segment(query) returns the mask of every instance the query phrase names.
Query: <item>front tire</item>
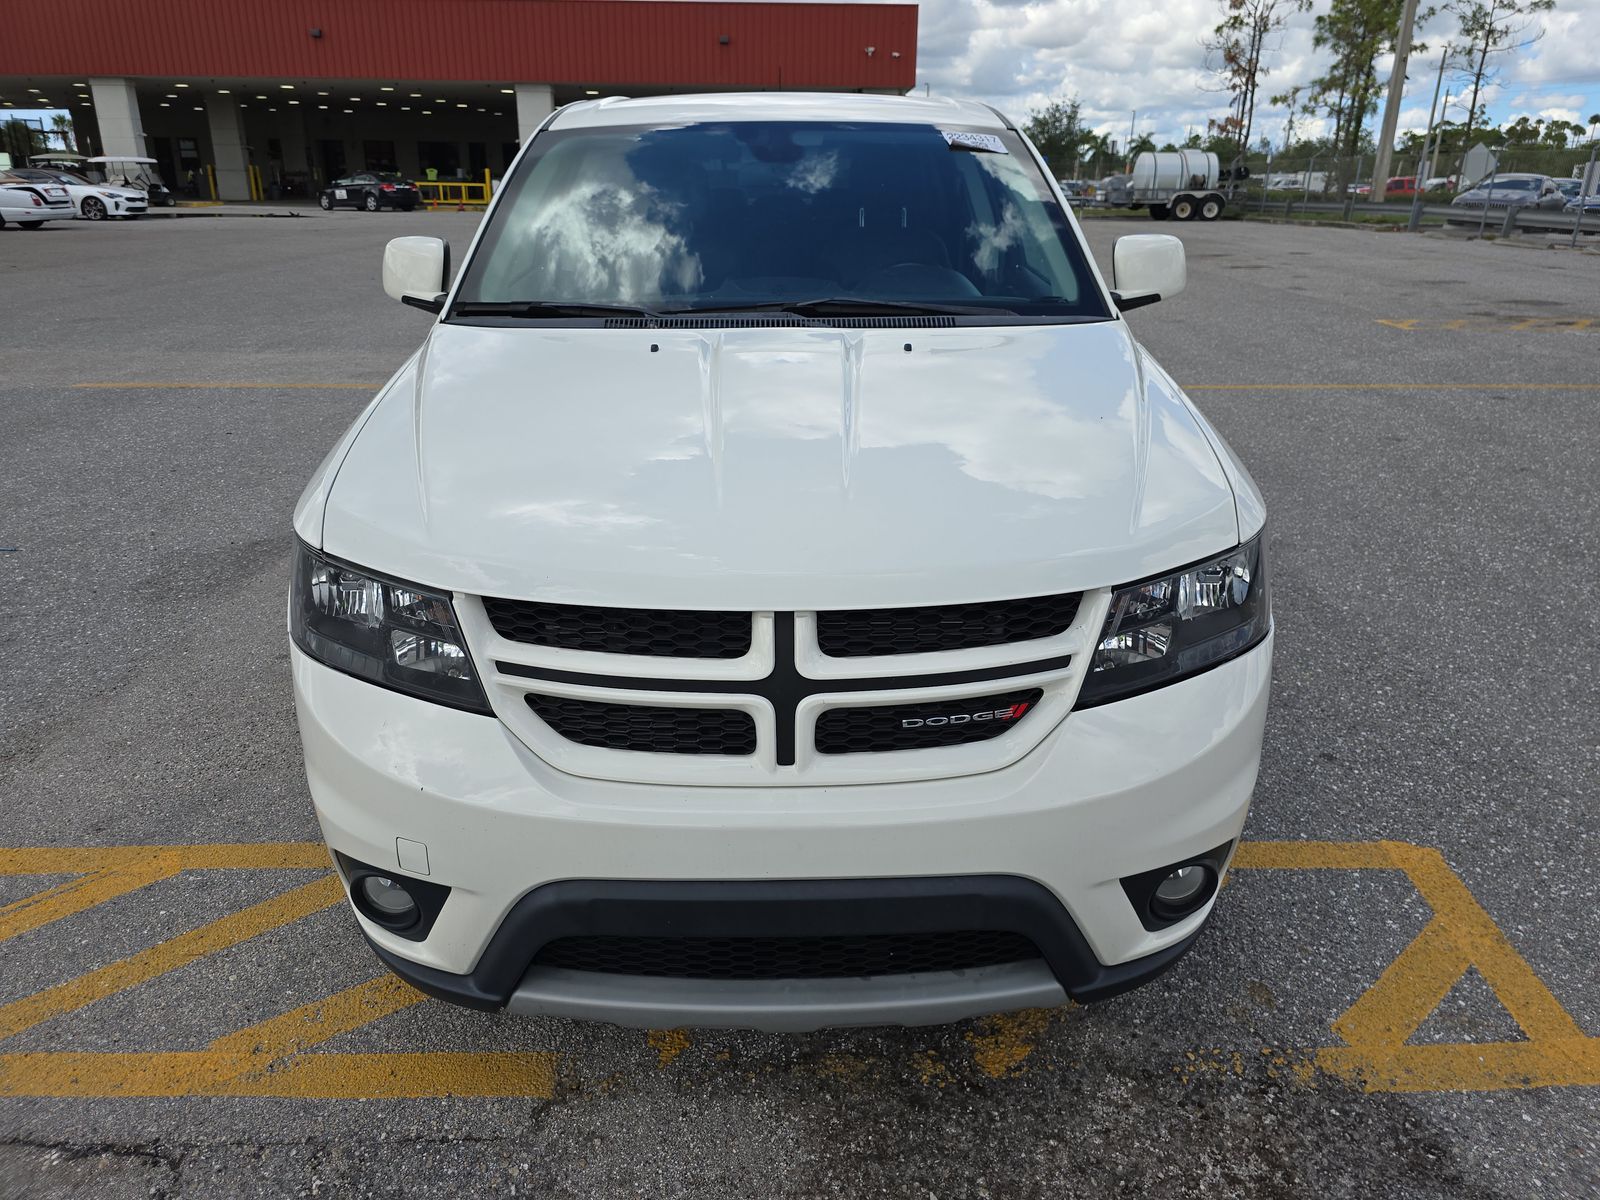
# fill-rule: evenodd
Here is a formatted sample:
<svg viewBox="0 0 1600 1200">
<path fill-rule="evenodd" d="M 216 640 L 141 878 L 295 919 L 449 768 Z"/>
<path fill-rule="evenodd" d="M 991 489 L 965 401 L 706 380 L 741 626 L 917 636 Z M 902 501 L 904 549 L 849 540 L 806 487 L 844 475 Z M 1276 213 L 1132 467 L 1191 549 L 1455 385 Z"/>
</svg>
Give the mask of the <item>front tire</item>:
<svg viewBox="0 0 1600 1200">
<path fill-rule="evenodd" d="M 366 211 L 373 213 L 379 212 L 380 204 L 378 197 L 372 193 L 368 193 L 365 198 L 364 205 Z"/>
<path fill-rule="evenodd" d="M 319 203 L 321 208 L 325 211 L 331 211 L 333 206 L 330 198 L 325 192 L 319 196 Z"/>
<path fill-rule="evenodd" d="M 1195 218 L 1197 211 L 1197 206 L 1191 197 L 1177 197 L 1171 204 L 1170 209 L 1172 218 L 1179 221 L 1188 221 Z"/>
<path fill-rule="evenodd" d="M 1167 205 L 1163 204 L 1151 204 L 1148 211 L 1152 220 L 1161 221 L 1167 220 L 1171 214 Z"/>
<path fill-rule="evenodd" d="M 81 215 L 86 219 L 92 221 L 98 221 L 106 219 L 108 215 L 107 210 L 103 202 L 94 197 L 86 197 L 81 203 Z"/>
</svg>

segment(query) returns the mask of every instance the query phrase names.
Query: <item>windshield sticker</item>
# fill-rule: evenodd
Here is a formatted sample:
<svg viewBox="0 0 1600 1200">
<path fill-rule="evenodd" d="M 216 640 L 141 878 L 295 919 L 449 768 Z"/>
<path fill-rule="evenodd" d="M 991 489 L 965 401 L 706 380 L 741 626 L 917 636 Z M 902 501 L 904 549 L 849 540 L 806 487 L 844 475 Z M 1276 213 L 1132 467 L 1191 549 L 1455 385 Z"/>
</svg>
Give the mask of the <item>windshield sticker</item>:
<svg viewBox="0 0 1600 1200">
<path fill-rule="evenodd" d="M 1005 154 L 1010 153 L 998 135 L 959 131 L 941 130 L 942 135 L 951 149 L 955 149 Z"/>
</svg>

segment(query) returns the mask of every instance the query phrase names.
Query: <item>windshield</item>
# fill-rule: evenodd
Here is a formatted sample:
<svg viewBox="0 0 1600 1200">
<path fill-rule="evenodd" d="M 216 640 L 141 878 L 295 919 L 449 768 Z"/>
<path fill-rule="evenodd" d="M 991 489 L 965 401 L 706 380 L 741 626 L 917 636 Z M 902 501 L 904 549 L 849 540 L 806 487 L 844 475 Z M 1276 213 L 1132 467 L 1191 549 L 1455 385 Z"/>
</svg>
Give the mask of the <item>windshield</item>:
<svg viewBox="0 0 1600 1200">
<path fill-rule="evenodd" d="M 676 128 L 607 127 L 542 133 L 513 175 L 464 277 L 457 304 L 532 302 L 626 305 L 676 311 L 828 299 L 959 305 L 965 311 L 1080 318 L 1109 316 L 1075 234 L 1021 139 L 1012 133 L 978 135 L 979 150 L 952 147 L 948 132 L 925 124 L 736 122 L 695 124 Z"/>
</svg>

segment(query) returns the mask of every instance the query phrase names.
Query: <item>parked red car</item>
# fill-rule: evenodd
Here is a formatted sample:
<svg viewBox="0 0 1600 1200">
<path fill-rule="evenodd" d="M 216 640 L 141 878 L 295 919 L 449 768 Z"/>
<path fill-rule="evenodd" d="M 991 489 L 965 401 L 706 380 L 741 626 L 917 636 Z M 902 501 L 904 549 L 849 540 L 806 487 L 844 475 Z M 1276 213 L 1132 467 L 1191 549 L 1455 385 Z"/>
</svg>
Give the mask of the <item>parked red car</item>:
<svg viewBox="0 0 1600 1200">
<path fill-rule="evenodd" d="M 1418 182 L 1416 177 L 1412 176 L 1393 177 L 1388 180 L 1385 187 L 1385 199 L 1413 199 L 1418 193 Z"/>
</svg>

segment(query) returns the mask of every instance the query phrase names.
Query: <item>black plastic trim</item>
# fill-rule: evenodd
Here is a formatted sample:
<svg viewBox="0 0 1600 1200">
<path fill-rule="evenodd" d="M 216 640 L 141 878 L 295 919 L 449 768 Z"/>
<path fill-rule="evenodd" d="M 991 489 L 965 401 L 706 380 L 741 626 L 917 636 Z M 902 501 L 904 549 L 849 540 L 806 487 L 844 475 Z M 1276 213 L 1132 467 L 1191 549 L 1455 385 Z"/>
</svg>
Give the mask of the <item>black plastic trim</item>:
<svg viewBox="0 0 1600 1200">
<path fill-rule="evenodd" d="M 982 875 L 920 878 L 758 881 L 560 881 L 544 885 L 523 896 L 507 915 L 470 974 L 456 974 L 417 964 L 368 940 L 381 962 L 421 991 L 447 1001 L 485 1010 L 504 1008 L 542 946 L 561 937 L 595 935 L 636 936 L 813 936 L 937 932 L 956 928 L 1005 930 L 1030 938 L 1068 995 L 1080 1004 L 1107 999 L 1142 985 L 1171 967 L 1198 940 L 1200 930 L 1172 946 L 1130 962 L 1108 966 L 1100 963 L 1063 904 L 1043 885 L 1016 876 Z"/>
<path fill-rule="evenodd" d="M 503 662 L 494 664 L 502 674 L 538 680 L 656 692 L 738 694 L 763 698 L 773 707 L 776 719 L 776 760 L 779 765 L 794 765 L 796 712 L 801 702 L 812 695 L 846 692 L 947 687 L 958 684 L 1008 679 L 1067 668 L 1071 661 L 1070 654 L 1024 663 L 933 674 L 841 679 L 819 679 L 801 674 L 795 662 L 794 613 L 776 613 L 774 623 L 774 667 L 766 677 L 752 680 L 704 679 L 664 679 L 582 673 Z"/>
<path fill-rule="evenodd" d="M 375 867 L 334 850 L 335 856 L 352 902 L 365 917 L 399 937 L 418 942 L 425 940 L 431 930 L 451 891 L 449 887 L 432 881 L 420 879 L 398 871 Z M 399 927 L 390 924 L 380 916 L 369 911 L 354 891 L 360 880 L 369 876 L 378 876 L 402 882 L 415 901 L 419 912 L 419 918 L 410 925 Z"/>
<path fill-rule="evenodd" d="M 1157 293 L 1148 293 L 1140 295 L 1126 297 L 1114 290 L 1111 293 L 1114 303 L 1119 311 L 1126 312 L 1154 304 L 1162 300 L 1162 296 Z"/>
<path fill-rule="evenodd" d="M 1231 840 L 1210 851 L 1173 862 L 1167 865 L 1120 879 L 1123 889 L 1145 929 L 1153 932 L 1167 928 L 1185 919 L 1214 896 L 1220 885 L 1223 869 L 1235 843 Z M 1209 868 L 1212 874 L 1210 891 L 1188 912 L 1172 917 L 1157 914 L 1153 908 L 1153 899 L 1156 888 L 1167 875 L 1180 868 L 1192 864 L 1203 865 Z"/>
</svg>

